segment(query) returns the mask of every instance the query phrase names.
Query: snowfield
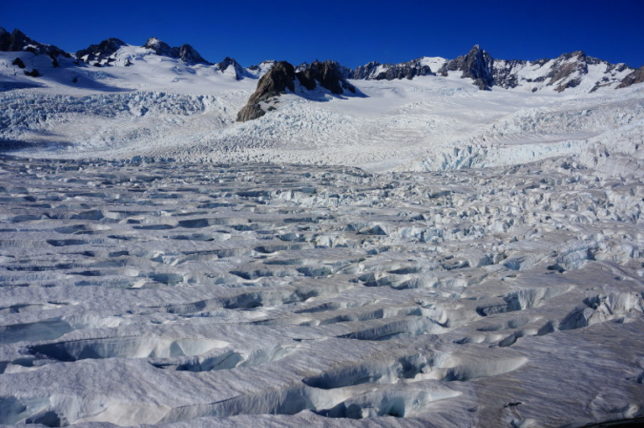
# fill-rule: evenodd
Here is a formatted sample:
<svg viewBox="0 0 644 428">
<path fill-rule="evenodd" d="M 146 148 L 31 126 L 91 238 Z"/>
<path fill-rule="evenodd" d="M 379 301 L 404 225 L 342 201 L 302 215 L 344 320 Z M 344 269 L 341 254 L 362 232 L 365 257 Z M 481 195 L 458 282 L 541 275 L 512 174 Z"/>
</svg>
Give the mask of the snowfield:
<svg viewBox="0 0 644 428">
<path fill-rule="evenodd" d="M 603 87 L 589 95 L 587 84 L 559 93 L 548 87 L 534 93 L 524 88 L 483 91 L 458 75 L 416 77 L 412 80 L 350 80 L 360 91 L 352 97 L 302 89 L 280 96 L 266 115 L 241 124 L 234 121 L 258 83 L 252 75 L 237 81 L 234 72 L 148 54 L 149 50 L 128 46 L 120 49 L 114 67 L 51 67 L 29 52 L 0 52 L 0 358 L 0 424 L 108 426 L 226 426 L 577 427 L 644 416 L 644 272 L 642 212 L 644 197 L 644 84 L 622 89 Z M 45 72 L 40 79 L 16 74 L 11 62 L 17 55 Z M 423 58 L 431 68 L 445 59 Z"/>
<path fill-rule="evenodd" d="M 101 421 L 120 425 L 165 424 L 176 426 L 305 424 L 347 426 L 349 417 L 362 427 L 383 416 L 382 423 L 403 426 L 579 426 L 593 422 L 634 417 L 642 414 L 644 363 L 641 202 L 640 170 L 614 177 L 574 162 L 551 160 L 520 166 L 435 173 L 394 173 L 371 175 L 355 168 L 261 165 L 234 166 L 175 163 L 33 160 L 6 157 L 1 159 L 1 269 L 0 422 L 7 424 L 29 421 L 51 425 Z"/>
<path fill-rule="evenodd" d="M 52 68 L 28 53 L 0 52 L 0 72 L 4 71 L 6 80 L 21 79 L 14 86 L 0 82 L 0 87 L 33 86 L 37 81 L 42 87 L 5 90 L 0 93 L 0 142 L 12 148 L 19 147 L 35 157 L 130 159 L 133 155 L 193 162 L 266 162 L 357 166 L 370 171 L 420 171 L 510 165 L 570 154 L 606 145 L 611 152 L 632 153 L 644 134 L 644 89 L 641 84 L 618 90 L 607 86 L 589 94 L 586 83 L 559 93 L 548 86 L 533 94 L 524 87 L 482 91 L 455 71 L 447 76 L 419 76 L 411 80 L 350 80 L 360 91 L 355 95 L 334 95 L 319 87 L 314 91 L 306 91 L 299 85 L 295 94 L 282 95 L 275 103 L 276 110 L 254 121 L 235 123 L 235 117 L 255 89 L 258 80 L 249 77 L 238 80 L 226 70 L 220 73 L 215 66 L 188 66 L 177 60 L 150 54 L 145 48 L 129 46 L 118 51 L 116 64 L 134 61 L 134 66 Z M 38 79 L 10 76 L 11 60 L 17 55 L 43 70 L 44 77 Z M 69 84 L 73 72 L 81 76 L 78 84 Z M 429 64 L 439 63 L 437 58 L 428 58 Z"/>
</svg>

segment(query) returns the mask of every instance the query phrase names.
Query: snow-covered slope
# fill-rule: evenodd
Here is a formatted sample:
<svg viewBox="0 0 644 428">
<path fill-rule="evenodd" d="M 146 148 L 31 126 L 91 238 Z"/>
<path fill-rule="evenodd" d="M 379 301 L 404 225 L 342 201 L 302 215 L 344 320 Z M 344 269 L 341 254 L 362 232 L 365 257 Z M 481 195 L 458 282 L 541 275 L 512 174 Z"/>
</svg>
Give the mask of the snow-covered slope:
<svg viewBox="0 0 644 428">
<path fill-rule="evenodd" d="M 643 125 L 642 105 L 644 89 L 639 85 L 619 90 L 604 88 L 591 94 L 543 93 L 495 88 L 491 91 L 480 91 L 466 79 L 454 76 L 423 76 L 408 80 L 350 80 L 364 96 L 337 96 L 321 88 L 302 96 L 287 94 L 276 99 L 273 110 L 258 120 L 237 124 L 234 119 L 254 90 L 257 80 L 248 78 L 237 81 L 235 74 L 223 73 L 214 66 L 189 66 L 172 59 L 146 54 L 127 67 L 79 68 L 54 67 L 40 79 L 15 76 L 15 81 L 27 84 L 35 81 L 46 87 L 3 91 L 0 95 L 4 108 L 0 113 L 0 138 L 33 148 L 48 143 L 62 143 L 55 152 L 48 150 L 46 156 L 71 157 L 103 156 L 123 158 L 139 155 L 222 162 L 250 160 L 307 163 L 349 164 L 376 170 L 389 169 L 431 169 L 508 164 L 535 160 L 557 154 L 574 153 L 624 132 L 637 136 Z M 0 68 L 7 76 L 14 55 L 1 53 Z M 44 67 L 26 54 L 27 67 Z M 128 47 L 122 49 L 132 57 L 140 48 Z M 612 150 L 621 149 L 624 139 L 612 143 Z M 75 77 L 79 84 L 71 88 L 65 81 Z M 518 146 L 518 151 L 510 153 L 503 148 Z"/>
<path fill-rule="evenodd" d="M 218 162 L 247 161 L 348 164 L 374 170 L 403 169 L 422 170 L 512 164 L 583 151 L 610 142 L 608 149 L 631 153 L 641 134 L 643 89 L 634 71 L 623 65 L 612 65 L 577 52 L 551 60 L 529 62 L 496 60 L 479 47 L 452 61 L 428 56 L 401 65 L 372 65 L 357 73 L 336 65 L 342 76 L 361 77 L 348 80 L 357 93 L 334 93 L 321 86 L 308 90 L 299 83 L 265 105 L 268 114 L 249 123 L 235 123 L 237 115 L 275 61 L 270 61 L 245 69 L 230 57 L 216 64 L 183 59 L 181 51 L 153 38 L 140 48 L 112 38 L 80 52 L 80 60 L 21 50 L 0 53 L 0 102 L 5 106 L 0 113 L 0 138 L 4 147 L 22 148 L 40 156 L 128 158 L 137 155 Z M 634 75 L 628 87 L 617 89 L 626 75 Z M 303 73 L 320 62 L 297 67 Z M 626 136 L 612 142 L 614 135 Z M 492 89 L 481 92 L 477 86 Z"/>
<path fill-rule="evenodd" d="M 293 66 L 272 60 L 245 69 L 230 57 L 213 64 L 184 46 L 172 47 L 155 38 L 138 47 L 113 39 L 84 50 L 78 58 L 15 33 L 0 32 L 0 206 L 0 424 L 202 427 L 221 426 L 580 427 L 595 423 L 644 418 L 644 270 L 642 220 L 644 169 L 644 73 L 577 54 L 536 62 L 496 60 L 478 47 L 454 60 L 426 57 L 398 65 L 371 64 L 358 75 L 331 61 Z M 262 114 L 239 117 L 239 110 L 261 108 Z"/>
</svg>

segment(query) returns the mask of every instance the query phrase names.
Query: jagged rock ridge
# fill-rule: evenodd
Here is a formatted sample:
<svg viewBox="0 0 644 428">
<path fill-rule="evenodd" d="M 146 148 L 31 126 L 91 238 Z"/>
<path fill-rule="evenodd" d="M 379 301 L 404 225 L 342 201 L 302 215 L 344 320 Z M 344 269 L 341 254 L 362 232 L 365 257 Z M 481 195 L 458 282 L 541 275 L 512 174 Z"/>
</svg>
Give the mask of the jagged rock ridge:
<svg viewBox="0 0 644 428">
<path fill-rule="evenodd" d="M 631 86 L 631 85 L 644 82 L 644 65 L 629 74 L 625 77 L 617 88 L 621 88 Z"/>
<path fill-rule="evenodd" d="M 642 69 L 634 69 L 622 63 L 613 64 L 578 51 L 564 54 L 552 59 L 541 59 L 536 61 L 496 59 L 476 44 L 468 53 L 451 60 L 425 57 L 398 64 L 381 64 L 375 61 L 349 70 L 335 62 L 329 67 L 331 62 L 304 64 L 294 69 L 301 85 L 306 88 L 314 88 L 319 84 L 333 93 L 352 89 L 345 79 L 372 80 L 412 79 L 420 76 L 437 75 L 472 79 L 475 85 L 484 91 L 496 87 L 508 89 L 521 88 L 534 92 L 546 89 L 562 92 L 572 88 L 585 92 L 592 92 L 602 88 L 622 88 L 642 82 L 644 78 Z M 266 74 L 276 61 L 265 61 L 257 65 L 245 68 L 228 56 L 218 63 L 213 64 L 207 61 L 189 44 L 173 47 L 156 38 L 150 38 L 143 47 L 158 55 L 178 59 L 187 65 L 209 65 L 224 73 L 230 73 L 237 81 L 247 77 L 258 78 Z M 110 38 L 75 53 L 78 60 L 97 66 L 127 66 L 135 64 L 134 54 L 120 56 L 116 53 L 128 44 L 118 38 Z M 0 51 L 23 52 L 50 56 L 54 68 L 59 66 L 58 57 L 73 58 L 70 54 L 55 46 L 36 42 L 16 28 L 11 33 L 0 27 Z M 23 56 L 14 66 L 24 69 L 30 62 Z M 33 77 L 38 74 L 32 71 L 28 75 Z M 64 66 L 75 66 L 70 62 Z"/>
<path fill-rule="evenodd" d="M 258 118 L 264 115 L 267 110 L 271 110 L 275 106 L 261 106 L 268 103 L 275 97 L 288 91 L 295 93 L 296 81 L 304 88 L 310 91 L 316 89 L 318 85 L 334 94 L 339 95 L 346 92 L 356 93 L 356 88 L 345 80 L 342 71 L 342 66 L 333 61 L 326 61 L 322 62 L 316 61 L 312 63 L 298 67 L 298 72 L 289 62 L 281 61 L 274 64 L 270 70 L 260 78 L 256 91 L 252 94 L 247 103 L 240 111 L 237 116 L 237 121 L 246 121 Z"/>
<path fill-rule="evenodd" d="M 462 71 L 461 77 L 466 78 L 470 78 L 474 80 L 474 84 L 483 90 L 489 90 L 494 84 L 493 67 L 494 59 L 485 51 L 481 49 L 479 45 L 475 45 L 466 55 L 460 56 L 444 64 L 439 73 L 446 76 L 449 71 Z"/>
<path fill-rule="evenodd" d="M 434 71 L 428 65 L 422 64 L 421 58 L 398 64 L 383 64 L 373 61 L 369 63 L 351 70 L 350 77 L 354 79 L 379 80 L 411 79 L 417 76 L 433 75 Z"/>
<path fill-rule="evenodd" d="M 166 43 L 154 37 L 148 39 L 144 46 L 145 47 L 154 51 L 158 55 L 179 59 L 188 64 L 212 64 L 207 61 L 189 44 L 184 44 L 179 47 L 171 47 Z"/>
<path fill-rule="evenodd" d="M 310 64 L 306 65 L 302 70 L 297 72 L 296 76 L 304 87 L 309 90 L 313 90 L 319 85 L 337 95 L 342 94 L 346 90 L 352 93 L 356 92 L 355 87 L 347 82 L 345 78 L 346 74 L 345 69 L 338 63 L 334 61 L 315 61 Z"/>
<path fill-rule="evenodd" d="M 76 52 L 76 57 L 80 60 L 86 63 L 97 66 L 109 66 L 113 65 L 117 59 L 116 54 L 120 48 L 128 45 L 125 42 L 117 38 L 109 38 L 97 44 L 90 45 L 88 48 L 80 50 Z M 154 37 L 147 40 L 143 47 L 151 50 L 158 55 L 178 59 L 189 65 L 199 64 L 203 64 L 207 65 L 211 64 L 203 58 L 192 46 L 185 44 L 178 47 L 171 47 L 166 43 Z M 131 65 L 130 60 L 124 65 Z"/>
<path fill-rule="evenodd" d="M 58 55 L 69 58 L 71 55 L 56 46 L 40 43 L 30 38 L 18 29 L 15 29 L 10 33 L 0 26 L 0 51 L 9 51 L 13 52 L 26 51 L 36 54 L 42 54 L 50 56 L 54 61 Z"/>
<path fill-rule="evenodd" d="M 534 61 L 495 59 L 476 44 L 467 54 L 445 63 L 438 73 L 446 77 L 449 72 L 457 71 L 462 73 L 460 77 L 474 79 L 474 84 L 483 90 L 488 90 L 495 86 L 507 89 L 511 89 L 521 86 L 531 87 L 533 92 L 546 87 L 553 87 L 555 91 L 562 92 L 567 89 L 579 86 L 589 76 L 589 66 L 603 67 L 601 79 L 593 83 L 590 93 L 604 86 L 613 85 L 621 81 L 619 74 L 631 68 L 623 64 L 612 64 L 597 58 L 586 55 L 582 50 L 564 54 L 554 59 L 542 59 Z M 621 82 L 618 87 L 623 87 Z"/>
<path fill-rule="evenodd" d="M 272 60 L 266 60 L 257 64 L 249 66 L 246 70 L 254 76 L 259 78 L 268 72 L 278 61 Z"/>
<path fill-rule="evenodd" d="M 223 60 L 216 64 L 216 66 L 220 71 L 225 72 L 231 67 L 234 72 L 235 78 L 236 80 L 240 80 L 246 77 L 252 76 L 234 59 L 226 56 Z"/>
<path fill-rule="evenodd" d="M 582 50 L 564 54 L 552 59 L 541 59 L 536 61 L 495 59 L 478 45 L 474 45 L 468 53 L 451 60 L 447 60 L 439 67 L 435 69 L 423 64 L 423 58 L 399 64 L 383 64 L 372 62 L 351 70 L 350 77 L 354 79 L 377 80 L 389 80 L 436 74 L 446 76 L 455 73 L 462 78 L 471 78 L 476 86 L 483 90 L 488 90 L 494 87 L 509 89 L 525 86 L 535 92 L 549 86 L 558 92 L 577 87 L 585 81 L 589 82 L 588 91 L 592 92 L 604 86 L 622 88 L 638 82 L 638 71 L 623 64 L 614 64 L 586 55 Z M 590 80 L 596 78 L 590 71 L 593 66 L 601 77 L 598 81 Z"/>
<path fill-rule="evenodd" d="M 261 117 L 266 113 L 260 104 L 267 101 L 271 98 L 286 92 L 287 89 L 292 92 L 295 90 L 294 82 L 295 78 L 295 69 L 291 64 L 285 61 L 279 61 L 274 64 L 270 71 L 260 78 L 256 91 L 250 97 L 246 105 L 240 111 L 237 116 L 237 120 L 242 122 L 255 119 Z"/>
<path fill-rule="evenodd" d="M 126 43 L 119 39 L 115 38 L 109 38 L 97 44 L 90 45 L 88 48 L 80 50 L 76 52 L 76 57 L 80 60 L 96 66 L 109 65 L 115 61 L 114 55 L 121 47 L 126 46 Z"/>
</svg>

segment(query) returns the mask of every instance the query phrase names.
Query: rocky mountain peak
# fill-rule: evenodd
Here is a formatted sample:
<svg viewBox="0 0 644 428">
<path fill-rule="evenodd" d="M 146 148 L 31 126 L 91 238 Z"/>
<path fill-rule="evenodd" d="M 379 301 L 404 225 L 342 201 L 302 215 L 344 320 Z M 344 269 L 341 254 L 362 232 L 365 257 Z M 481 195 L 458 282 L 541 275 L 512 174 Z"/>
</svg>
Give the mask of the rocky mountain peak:
<svg viewBox="0 0 644 428">
<path fill-rule="evenodd" d="M 151 37 L 145 42 L 144 47 L 152 50 L 158 55 L 172 57 L 178 57 L 178 49 L 172 47 L 166 43 L 155 37 Z"/>
<path fill-rule="evenodd" d="M 121 40 L 116 38 L 109 38 L 80 51 L 75 54 L 77 58 L 87 63 L 99 66 L 104 65 L 110 66 L 116 59 L 114 55 L 119 49 L 127 44 Z M 168 44 L 155 37 L 151 37 L 146 42 L 143 47 L 152 50 L 155 54 L 181 60 L 187 64 L 211 64 L 202 58 L 196 50 L 192 46 L 185 44 L 179 47 L 172 47 Z"/>
<path fill-rule="evenodd" d="M 287 89 L 292 92 L 295 90 L 294 82 L 295 78 L 295 69 L 291 64 L 285 61 L 280 61 L 275 63 L 269 71 L 260 78 L 255 92 L 252 94 L 247 103 L 237 115 L 237 121 L 242 122 L 255 119 L 263 116 L 266 112 L 259 103 L 265 102 L 274 97 L 286 92 Z"/>
<path fill-rule="evenodd" d="M 315 90 L 318 85 L 336 95 L 342 94 L 345 90 L 355 94 L 357 89 L 347 82 L 343 76 L 344 67 L 334 61 L 315 61 L 310 64 L 303 64 L 298 67 L 298 72 L 289 62 L 281 61 L 275 63 L 270 70 L 260 78 L 256 90 L 249 99 L 247 105 L 238 113 L 237 121 L 245 121 L 255 119 L 264 115 L 266 111 L 276 108 L 268 104 L 274 101 L 274 98 L 288 91 L 295 92 L 295 85 L 296 79 L 305 90 Z"/>
<path fill-rule="evenodd" d="M 617 87 L 618 88 L 622 88 L 630 86 L 635 84 L 644 82 L 644 66 L 634 70 L 625 77 Z"/>
<path fill-rule="evenodd" d="M 587 56 L 583 50 L 577 50 L 567 53 L 560 55 L 565 59 L 576 58 L 583 59 Z"/>
<path fill-rule="evenodd" d="M 411 79 L 417 76 L 431 75 L 435 74 L 428 65 L 423 64 L 420 58 L 408 62 L 397 64 L 382 64 L 378 62 L 370 62 L 351 71 L 350 77 L 355 79 L 378 80 Z"/>
<path fill-rule="evenodd" d="M 15 29 L 10 33 L 4 28 L 0 27 L 0 51 L 10 51 L 14 52 L 25 51 L 31 52 L 34 54 L 42 54 L 50 56 L 54 62 L 57 56 L 70 57 L 70 54 L 55 46 L 41 43 L 34 40 L 25 35 L 22 31 Z"/>
<path fill-rule="evenodd" d="M 493 69 L 494 59 L 484 50 L 478 44 L 473 46 L 466 55 L 460 56 L 453 60 L 447 61 L 440 71 L 442 75 L 447 75 L 447 71 L 462 71 L 461 77 L 466 78 L 472 78 L 476 86 L 483 90 L 490 90 L 494 82 Z"/>
<path fill-rule="evenodd" d="M 191 45 L 187 44 L 182 44 L 179 48 L 178 58 L 184 62 L 188 64 L 211 64 L 203 58 Z"/>
<path fill-rule="evenodd" d="M 249 66 L 248 69 L 253 70 L 259 70 L 272 68 L 272 66 L 278 61 L 272 60 L 265 60 L 261 62 L 260 63 Z"/>
<path fill-rule="evenodd" d="M 345 89 L 355 94 L 355 88 L 345 80 L 345 75 L 344 68 L 338 63 L 334 61 L 327 61 L 321 62 L 316 60 L 310 64 L 303 66 L 302 70 L 297 72 L 296 75 L 301 84 L 308 90 L 312 90 L 316 88 L 318 84 L 327 89 L 334 94 L 342 94 Z"/>
<path fill-rule="evenodd" d="M 108 65 L 116 59 L 112 56 L 122 47 L 127 45 L 125 42 L 117 38 L 109 38 L 100 42 L 100 43 L 91 45 L 87 48 L 76 52 L 76 57 L 84 62 L 96 65 Z"/>
<path fill-rule="evenodd" d="M 154 48 L 162 44 L 168 46 L 170 46 L 166 43 L 155 37 L 151 37 L 150 36 L 144 45 L 144 47 L 149 48 Z"/>
<path fill-rule="evenodd" d="M 225 57 L 223 60 L 216 64 L 216 66 L 220 71 L 225 72 L 230 67 L 232 67 L 234 71 L 236 80 L 240 80 L 247 76 L 248 74 L 246 70 L 233 58 L 229 57 Z"/>
</svg>

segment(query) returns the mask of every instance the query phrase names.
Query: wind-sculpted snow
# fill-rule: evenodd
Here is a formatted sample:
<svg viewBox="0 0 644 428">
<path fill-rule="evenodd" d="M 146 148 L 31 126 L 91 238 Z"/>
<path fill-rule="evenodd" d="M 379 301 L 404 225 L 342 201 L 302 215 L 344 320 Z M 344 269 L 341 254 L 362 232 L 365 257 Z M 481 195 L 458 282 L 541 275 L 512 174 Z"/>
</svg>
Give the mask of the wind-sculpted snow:
<svg viewBox="0 0 644 428">
<path fill-rule="evenodd" d="M 575 426 L 644 416 L 644 303 L 642 243 L 642 160 L 637 156 L 597 151 L 582 156 L 551 159 L 524 165 L 455 171 L 372 174 L 351 167 L 255 164 L 233 165 L 153 161 L 139 157 L 126 161 L 41 160 L 0 157 L 0 424 L 38 423 L 48 426 L 102 422 L 120 425 L 217 426 Z M 197 112 L 208 107 L 193 98 L 190 108 Z M 120 101 L 123 115 L 130 115 L 127 96 Z M 89 103 L 100 114 L 100 103 L 90 96 Z"/>
</svg>

